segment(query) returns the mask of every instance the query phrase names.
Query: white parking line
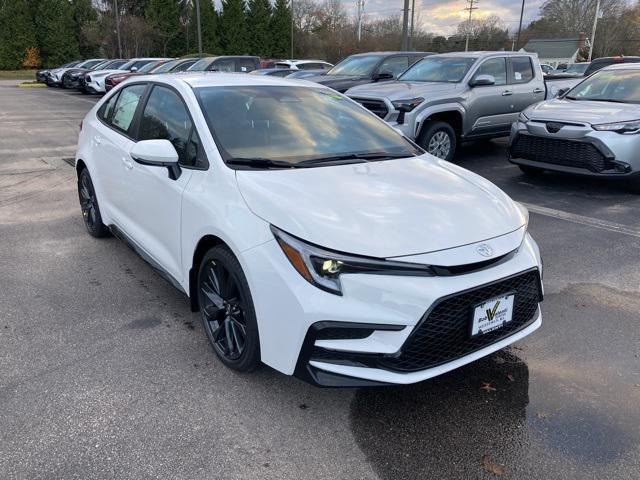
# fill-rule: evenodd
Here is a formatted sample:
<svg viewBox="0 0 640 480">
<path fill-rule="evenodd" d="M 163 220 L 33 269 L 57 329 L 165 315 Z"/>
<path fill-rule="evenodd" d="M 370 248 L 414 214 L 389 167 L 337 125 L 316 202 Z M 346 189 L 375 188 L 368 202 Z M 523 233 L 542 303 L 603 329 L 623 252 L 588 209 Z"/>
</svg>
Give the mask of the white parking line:
<svg viewBox="0 0 640 480">
<path fill-rule="evenodd" d="M 635 237 L 640 238 L 640 229 L 635 228 L 620 224 L 590 217 L 580 215 L 527 203 L 522 203 L 530 212 L 563 220 L 592 227 L 606 230 Z"/>
</svg>

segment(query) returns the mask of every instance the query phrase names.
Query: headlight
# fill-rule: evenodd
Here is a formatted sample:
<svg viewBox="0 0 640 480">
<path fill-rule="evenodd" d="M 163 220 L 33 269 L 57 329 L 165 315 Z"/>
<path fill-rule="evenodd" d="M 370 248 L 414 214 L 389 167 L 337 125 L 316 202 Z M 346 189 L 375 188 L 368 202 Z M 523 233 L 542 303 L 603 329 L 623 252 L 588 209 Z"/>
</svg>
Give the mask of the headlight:
<svg viewBox="0 0 640 480">
<path fill-rule="evenodd" d="M 528 122 L 529 118 L 524 112 L 520 112 L 518 119 L 519 121 L 524 123 Z"/>
<path fill-rule="evenodd" d="M 313 245 L 292 236 L 272 225 L 271 230 L 287 258 L 296 271 L 308 282 L 323 290 L 338 295 L 342 295 L 340 276 L 344 274 L 367 273 L 371 274 L 429 276 L 435 275 L 434 271 L 431 266 L 392 261 L 382 259 L 344 254 Z"/>
<path fill-rule="evenodd" d="M 410 112 L 413 110 L 423 102 L 425 98 L 419 97 L 417 98 L 409 99 L 405 100 L 401 100 L 393 101 L 392 103 L 395 109 L 402 112 Z"/>
<path fill-rule="evenodd" d="M 606 124 L 592 125 L 595 130 L 602 131 L 613 131 L 617 133 L 624 134 L 635 134 L 640 132 L 640 120 L 634 120 L 632 121 Z"/>
</svg>

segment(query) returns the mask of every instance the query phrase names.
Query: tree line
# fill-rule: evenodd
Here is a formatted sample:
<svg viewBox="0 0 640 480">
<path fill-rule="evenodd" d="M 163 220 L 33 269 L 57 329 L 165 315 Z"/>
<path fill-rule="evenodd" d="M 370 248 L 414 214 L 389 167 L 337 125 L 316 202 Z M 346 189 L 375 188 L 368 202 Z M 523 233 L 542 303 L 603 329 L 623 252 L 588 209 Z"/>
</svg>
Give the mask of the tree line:
<svg viewBox="0 0 640 480">
<path fill-rule="evenodd" d="M 114 0 L 0 0 L 0 70 L 36 65 L 53 66 L 73 59 L 101 56 L 114 58 L 119 56 L 115 21 Z M 520 42 L 516 43 L 516 30 L 505 26 L 499 16 L 482 16 L 480 10 L 471 21 L 462 21 L 451 35 L 430 32 L 425 28 L 421 13 L 417 11 L 415 31 L 411 43 L 412 50 L 431 52 L 463 51 L 468 33 L 470 50 L 517 50 L 532 38 L 558 38 L 577 37 L 582 33 L 590 36 L 597 0 L 546 0 L 541 7 L 538 17 L 523 29 Z M 402 42 L 402 24 L 400 14 L 386 17 L 364 16 L 359 40 L 357 21 L 339 0 L 295 0 L 293 13 L 294 31 L 294 57 L 323 59 L 335 62 L 353 53 L 399 49 Z M 269 58 L 290 58 L 291 13 L 290 0 L 223 0 L 217 9 L 213 0 L 200 0 L 203 49 L 208 54 L 249 54 Z M 178 56 L 197 53 L 197 32 L 194 0 L 118 0 L 122 57 L 151 56 Z M 640 2 L 627 0 L 601 0 L 602 16 L 599 20 L 593 57 L 624 54 L 640 54 Z"/>
<path fill-rule="evenodd" d="M 15 69 L 23 67 L 54 66 L 79 58 L 156 56 L 171 57 L 198 53 L 195 4 L 193 0 L 118 0 L 120 47 L 117 39 L 115 0 L 0 0 L 0 69 Z M 200 0 L 203 52 L 213 55 L 234 54 L 257 55 L 266 58 L 282 58 L 289 56 L 291 15 L 289 0 L 222 0 L 220 9 L 216 9 L 213 0 Z"/>
</svg>

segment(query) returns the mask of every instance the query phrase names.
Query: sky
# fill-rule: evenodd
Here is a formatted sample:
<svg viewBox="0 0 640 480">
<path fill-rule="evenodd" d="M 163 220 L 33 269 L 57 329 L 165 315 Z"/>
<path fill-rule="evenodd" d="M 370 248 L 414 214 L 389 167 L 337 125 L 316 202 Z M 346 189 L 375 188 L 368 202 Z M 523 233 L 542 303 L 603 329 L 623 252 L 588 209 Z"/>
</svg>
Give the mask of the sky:
<svg viewBox="0 0 640 480">
<path fill-rule="evenodd" d="M 466 0 L 415 0 L 416 10 L 419 14 L 422 27 L 430 32 L 448 35 L 455 33 L 458 23 L 467 18 L 469 13 L 463 10 L 468 6 Z M 496 15 L 500 17 L 506 27 L 513 31 L 517 30 L 522 2 L 518 0 L 477 0 L 478 9 L 474 11 L 474 16 L 481 16 Z M 402 14 L 404 0 L 365 0 L 365 15 L 369 18 L 377 18 Z M 523 26 L 527 24 L 538 16 L 538 11 L 544 0 L 525 0 L 525 6 Z M 355 0 L 341 0 L 350 13 L 355 14 Z"/>
</svg>

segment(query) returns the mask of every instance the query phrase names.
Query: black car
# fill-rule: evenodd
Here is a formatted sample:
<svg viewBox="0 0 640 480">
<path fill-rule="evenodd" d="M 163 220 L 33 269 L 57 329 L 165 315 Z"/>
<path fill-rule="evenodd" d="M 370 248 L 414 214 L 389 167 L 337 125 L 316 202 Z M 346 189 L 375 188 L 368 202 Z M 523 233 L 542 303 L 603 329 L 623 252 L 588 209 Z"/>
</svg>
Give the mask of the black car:
<svg viewBox="0 0 640 480">
<path fill-rule="evenodd" d="M 607 66 L 620 63 L 640 63 L 640 56 L 616 56 L 614 57 L 603 57 L 593 60 L 585 71 L 584 76 L 586 77 L 599 70 Z"/>
<path fill-rule="evenodd" d="M 41 69 L 36 72 L 36 81 L 45 83 L 49 72 L 52 69 Z M 81 63 L 83 61 L 79 60 L 75 61 L 65 64 L 54 68 L 68 68 L 73 67 Z"/>
<path fill-rule="evenodd" d="M 92 71 L 96 71 L 108 69 L 117 69 L 127 61 L 123 59 L 115 59 L 113 60 L 106 60 L 90 68 L 73 68 L 65 72 L 62 77 L 62 84 L 63 88 L 81 88 L 81 78 L 84 74 Z"/>
<path fill-rule="evenodd" d="M 396 78 L 416 62 L 424 57 L 433 54 L 429 52 L 371 52 L 369 53 L 355 54 L 341 61 L 325 74 L 316 76 L 306 77 L 305 79 L 327 86 L 342 93 L 355 86 L 375 82 L 392 80 Z"/>
<path fill-rule="evenodd" d="M 260 61 L 259 57 L 251 56 L 218 56 L 216 57 L 205 57 L 200 59 L 189 68 L 188 71 L 206 71 L 229 72 L 236 72 L 247 73 L 260 68 Z"/>
</svg>

